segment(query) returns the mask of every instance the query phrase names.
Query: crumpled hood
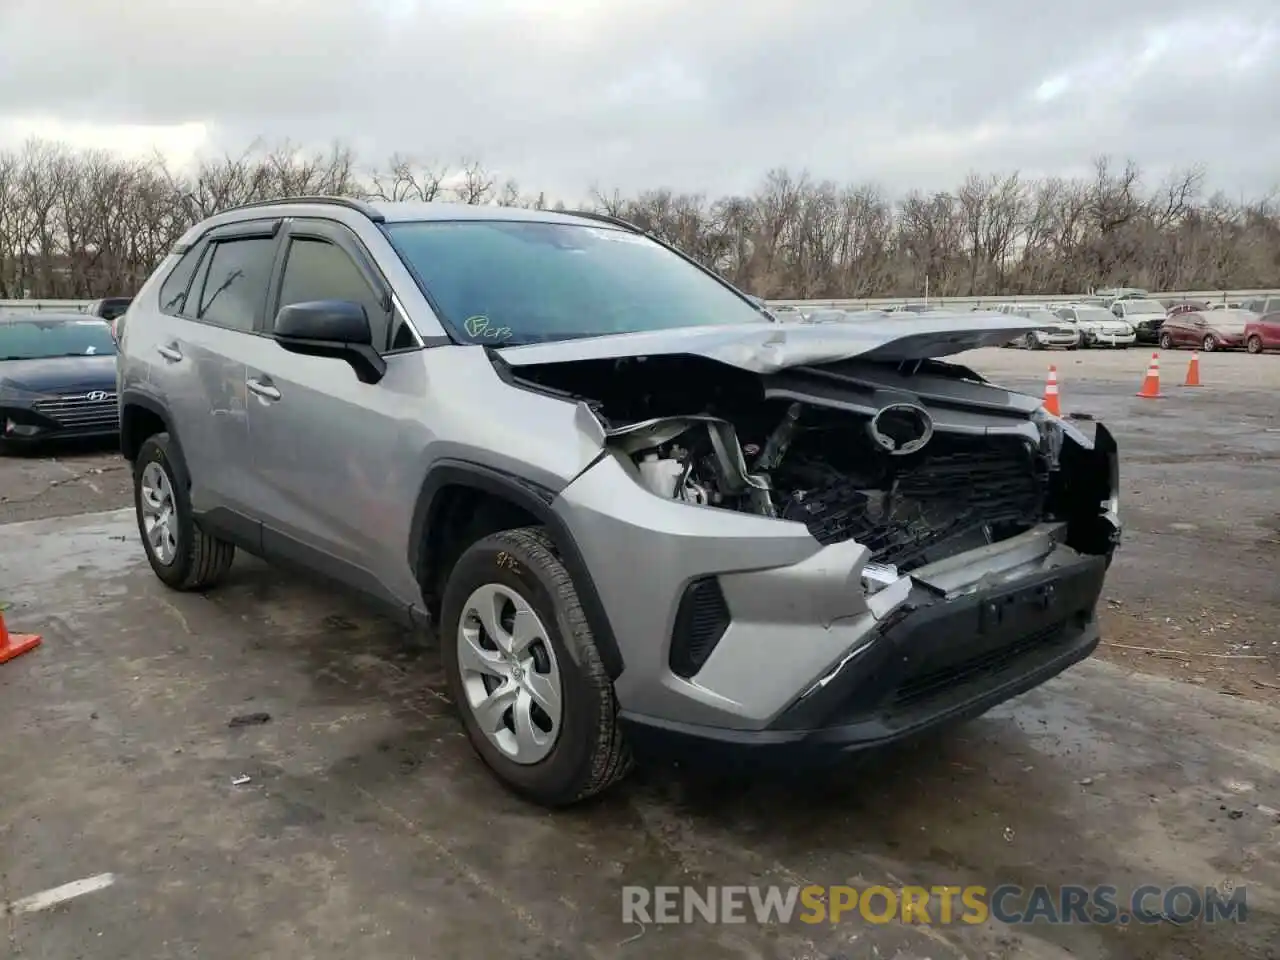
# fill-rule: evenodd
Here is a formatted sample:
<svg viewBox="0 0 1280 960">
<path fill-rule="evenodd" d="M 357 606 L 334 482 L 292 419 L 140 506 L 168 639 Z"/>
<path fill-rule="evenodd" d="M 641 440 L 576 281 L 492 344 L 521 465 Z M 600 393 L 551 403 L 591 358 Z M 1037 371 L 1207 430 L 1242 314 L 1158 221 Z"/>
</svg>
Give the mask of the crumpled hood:
<svg viewBox="0 0 1280 960">
<path fill-rule="evenodd" d="M 697 355 L 756 373 L 772 373 L 786 368 L 841 361 L 856 357 L 893 362 L 936 358 L 986 346 L 998 346 L 1037 327 L 1023 318 L 984 312 L 941 312 L 918 315 L 889 316 L 879 311 L 849 313 L 846 321 L 822 323 L 786 322 L 684 328 L 605 336 L 497 349 L 503 360 L 516 367 L 577 361 L 661 355 Z"/>
</svg>

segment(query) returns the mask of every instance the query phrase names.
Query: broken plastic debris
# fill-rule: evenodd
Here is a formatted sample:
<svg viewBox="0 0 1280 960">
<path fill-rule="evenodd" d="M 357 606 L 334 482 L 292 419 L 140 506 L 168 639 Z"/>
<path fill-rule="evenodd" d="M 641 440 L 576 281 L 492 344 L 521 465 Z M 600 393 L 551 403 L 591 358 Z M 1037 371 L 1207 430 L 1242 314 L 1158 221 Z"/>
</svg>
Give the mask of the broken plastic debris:
<svg viewBox="0 0 1280 960">
<path fill-rule="evenodd" d="M 234 728 L 245 726 L 267 724 L 271 719 L 271 715 L 266 712 L 253 712 L 232 717 L 227 726 Z"/>
<path fill-rule="evenodd" d="M 232 779 L 232 785 L 237 786 L 249 783 L 252 779 L 247 775 L 242 775 Z"/>
</svg>

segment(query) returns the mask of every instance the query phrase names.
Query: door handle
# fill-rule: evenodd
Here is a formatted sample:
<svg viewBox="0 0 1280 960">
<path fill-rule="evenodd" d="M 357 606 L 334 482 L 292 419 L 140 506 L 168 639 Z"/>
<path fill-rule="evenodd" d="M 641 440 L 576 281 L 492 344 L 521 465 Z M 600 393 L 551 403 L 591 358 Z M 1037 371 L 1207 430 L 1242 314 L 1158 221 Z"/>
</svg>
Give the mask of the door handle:
<svg viewBox="0 0 1280 960">
<path fill-rule="evenodd" d="M 273 386 L 253 378 L 246 379 L 246 385 L 249 390 L 259 396 L 273 401 L 278 400 L 282 397 L 279 390 Z"/>
<path fill-rule="evenodd" d="M 172 362 L 176 362 L 183 359 L 183 355 L 175 344 L 171 344 L 156 347 L 158 353 L 167 360 Z"/>
</svg>

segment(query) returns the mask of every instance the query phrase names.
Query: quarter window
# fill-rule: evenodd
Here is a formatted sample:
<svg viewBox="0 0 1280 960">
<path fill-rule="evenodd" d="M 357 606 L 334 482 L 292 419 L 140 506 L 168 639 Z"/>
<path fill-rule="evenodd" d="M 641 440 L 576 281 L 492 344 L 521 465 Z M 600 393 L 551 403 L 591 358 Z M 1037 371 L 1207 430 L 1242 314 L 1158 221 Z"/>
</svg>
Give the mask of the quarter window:
<svg viewBox="0 0 1280 960">
<path fill-rule="evenodd" d="M 187 299 L 192 280 L 205 248 L 205 244 L 199 243 L 190 248 L 179 260 L 161 286 L 159 295 L 161 311 L 167 314 L 180 315 L 184 313 Z"/>
</svg>

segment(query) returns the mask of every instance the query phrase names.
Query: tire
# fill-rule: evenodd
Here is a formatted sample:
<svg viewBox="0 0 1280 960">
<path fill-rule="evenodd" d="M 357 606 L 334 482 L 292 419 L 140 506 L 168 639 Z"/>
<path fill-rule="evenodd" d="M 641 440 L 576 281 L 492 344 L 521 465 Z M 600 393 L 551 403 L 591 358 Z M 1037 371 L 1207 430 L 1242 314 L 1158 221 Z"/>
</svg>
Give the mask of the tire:
<svg viewBox="0 0 1280 960">
<path fill-rule="evenodd" d="M 1159 347 L 1163 350 L 1170 350 L 1174 349 L 1174 343 L 1171 335 L 1163 332 L 1159 336 Z"/>
<path fill-rule="evenodd" d="M 488 535 L 467 548 L 449 573 L 443 596 L 439 634 L 448 684 L 471 744 L 496 777 L 516 794 L 547 807 L 564 807 L 592 797 L 621 780 L 634 766 L 617 721 L 617 701 L 571 578 L 543 527 L 526 527 Z M 522 668 L 515 672 L 471 611 L 483 608 L 486 594 L 497 600 L 497 610 L 521 600 L 536 617 Z M 530 697 L 531 686 L 519 680 L 536 674 L 559 689 L 559 718 L 555 718 Z M 483 728 L 472 699 L 482 701 L 500 688 L 512 691 L 494 720 L 493 737 Z M 523 738 L 529 752 L 517 757 L 516 717 L 521 697 L 530 725 L 526 729 L 543 737 L 542 744 Z M 464 650 L 470 668 L 478 663 L 476 645 L 487 669 L 463 676 Z M 495 617 L 504 643 L 514 634 L 504 614 Z M 503 672 L 502 682 L 497 675 L 483 677 L 491 670 Z"/>
<path fill-rule="evenodd" d="M 1202 344 L 1203 352 L 1210 353 L 1217 349 L 1218 343 L 1215 336 L 1212 334 L 1206 334 L 1203 339 Z"/>
<path fill-rule="evenodd" d="M 1246 342 L 1246 348 L 1248 353 L 1253 354 L 1263 354 L 1263 344 L 1260 336 L 1254 334 L 1249 337 Z M 0 451 L 2 451 L 3 447 L 0 447 Z"/>
<path fill-rule="evenodd" d="M 202 531 L 193 518 L 189 496 L 189 482 L 178 445 L 167 433 L 151 435 L 142 445 L 133 467 L 134 501 L 139 533 L 148 560 L 157 577 L 170 588 L 183 591 L 203 590 L 212 587 L 224 578 L 234 559 L 235 546 Z M 163 509 L 163 498 L 149 497 L 143 489 L 156 490 L 157 471 L 167 486 L 169 514 L 168 528 L 172 535 L 172 555 L 166 558 L 148 536 L 146 520 L 158 501 Z"/>
<path fill-rule="evenodd" d="M 1037 350 L 1041 348 L 1038 340 L 1033 334 L 1029 333 L 1024 336 L 1023 345 L 1026 350 Z"/>
</svg>

